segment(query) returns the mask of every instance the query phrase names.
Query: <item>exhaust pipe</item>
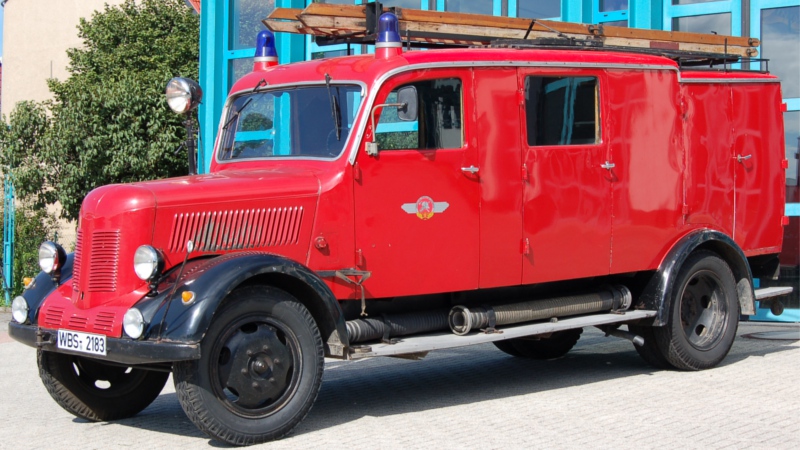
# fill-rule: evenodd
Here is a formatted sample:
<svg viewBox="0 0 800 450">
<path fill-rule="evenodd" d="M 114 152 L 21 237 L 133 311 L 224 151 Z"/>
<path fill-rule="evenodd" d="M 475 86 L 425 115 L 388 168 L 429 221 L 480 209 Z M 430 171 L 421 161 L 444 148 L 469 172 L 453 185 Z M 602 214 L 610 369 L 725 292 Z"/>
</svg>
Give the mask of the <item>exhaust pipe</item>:
<svg viewBox="0 0 800 450">
<path fill-rule="evenodd" d="M 537 300 L 498 306 L 484 306 L 470 309 L 465 306 L 456 306 L 451 309 L 448 318 L 448 322 L 451 329 L 456 335 L 466 335 L 473 329 L 494 328 L 495 325 L 504 325 L 560 317 L 571 316 L 613 310 L 625 310 L 629 308 L 632 302 L 632 295 L 628 288 L 621 285 L 607 287 L 599 292 L 575 296 L 568 296 L 542 300 Z"/>
</svg>

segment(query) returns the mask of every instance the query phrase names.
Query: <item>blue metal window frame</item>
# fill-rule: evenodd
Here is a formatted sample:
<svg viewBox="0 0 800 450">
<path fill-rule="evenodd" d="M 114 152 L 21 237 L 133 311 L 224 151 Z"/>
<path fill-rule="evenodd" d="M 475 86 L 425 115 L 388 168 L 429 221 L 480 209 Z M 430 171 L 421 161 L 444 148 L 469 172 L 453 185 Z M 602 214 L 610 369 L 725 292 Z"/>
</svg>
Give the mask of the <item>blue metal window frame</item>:
<svg viewBox="0 0 800 450">
<path fill-rule="evenodd" d="M 493 0 L 493 8 L 492 15 L 498 16 L 502 15 L 502 0 Z M 446 0 L 436 0 L 436 11 L 446 11 L 445 6 Z M 510 11 L 510 6 L 509 9 Z"/>
<path fill-rule="evenodd" d="M 672 31 L 672 19 L 677 18 L 727 13 L 731 13 L 731 36 L 742 36 L 742 0 L 725 0 L 710 2 L 680 5 L 673 5 L 670 0 L 665 0 L 665 4 L 663 10 L 663 30 Z"/>
<path fill-rule="evenodd" d="M 604 23 L 609 22 L 624 21 L 628 22 L 629 18 L 629 9 L 610 11 L 600 11 L 600 0 L 591 0 L 592 23 Z M 632 3 L 630 0 L 628 6 L 630 8 Z"/>
</svg>

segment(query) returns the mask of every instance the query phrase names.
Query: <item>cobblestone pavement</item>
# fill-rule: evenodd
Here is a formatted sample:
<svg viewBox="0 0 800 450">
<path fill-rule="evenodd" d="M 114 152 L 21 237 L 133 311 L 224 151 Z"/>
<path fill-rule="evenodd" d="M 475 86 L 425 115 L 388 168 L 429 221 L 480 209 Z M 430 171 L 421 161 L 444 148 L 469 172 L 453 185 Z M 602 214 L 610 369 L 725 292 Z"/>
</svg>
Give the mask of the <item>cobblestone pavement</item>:
<svg viewBox="0 0 800 450">
<path fill-rule="evenodd" d="M 800 340 L 799 326 L 743 323 L 730 354 L 718 368 L 700 372 L 659 371 L 646 366 L 627 341 L 604 337 L 600 331 L 587 329 L 575 349 L 564 359 L 541 362 L 511 357 L 488 345 L 432 353 L 422 361 L 380 358 L 355 362 L 327 361 L 322 392 L 309 415 L 288 438 L 254 448 L 318 449 L 341 448 L 351 449 L 576 448 L 729 448 L 800 449 L 800 342 L 796 340 L 768 340 L 746 337 L 758 332 L 791 331 Z M 171 382 L 151 406 L 134 418 L 111 423 L 90 423 L 66 413 L 52 400 L 38 379 L 34 350 L 6 338 L 8 312 L 0 312 L 0 376 L 5 386 L 0 392 L 0 449 L 46 448 L 75 449 L 139 448 L 150 449 L 190 449 L 222 446 L 203 436 L 183 414 Z"/>
</svg>

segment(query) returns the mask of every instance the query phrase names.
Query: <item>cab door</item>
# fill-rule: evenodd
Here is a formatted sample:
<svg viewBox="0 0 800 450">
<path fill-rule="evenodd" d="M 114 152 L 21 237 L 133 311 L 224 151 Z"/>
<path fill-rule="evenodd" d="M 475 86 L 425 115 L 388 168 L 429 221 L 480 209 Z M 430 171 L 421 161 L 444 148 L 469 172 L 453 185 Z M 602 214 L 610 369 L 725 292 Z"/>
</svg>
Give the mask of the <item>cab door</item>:
<svg viewBox="0 0 800 450">
<path fill-rule="evenodd" d="M 478 244 L 479 196 L 479 181 L 475 146 L 470 143 L 472 102 L 466 93 L 471 91 L 471 69 L 456 70 L 434 70 L 402 74 L 387 81 L 378 93 L 375 105 L 396 103 L 398 89 L 410 86 L 415 87 L 418 106 L 417 120 L 400 121 L 396 106 L 387 106 L 375 109 L 376 133 L 368 125 L 354 166 L 355 234 L 358 269 L 372 273 L 364 285 L 367 297 L 388 297 L 476 289 L 478 284 L 479 248 Z M 374 157 L 366 154 L 365 143 L 372 140 L 374 134 L 381 150 Z"/>
<path fill-rule="evenodd" d="M 518 84 L 522 98 L 523 182 L 523 283 L 531 283 L 580 278 L 608 274 L 610 270 L 611 214 L 611 188 L 614 164 L 602 139 L 600 114 L 601 72 L 591 70 L 556 70 L 523 68 L 518 71 Z"/>
</svg>

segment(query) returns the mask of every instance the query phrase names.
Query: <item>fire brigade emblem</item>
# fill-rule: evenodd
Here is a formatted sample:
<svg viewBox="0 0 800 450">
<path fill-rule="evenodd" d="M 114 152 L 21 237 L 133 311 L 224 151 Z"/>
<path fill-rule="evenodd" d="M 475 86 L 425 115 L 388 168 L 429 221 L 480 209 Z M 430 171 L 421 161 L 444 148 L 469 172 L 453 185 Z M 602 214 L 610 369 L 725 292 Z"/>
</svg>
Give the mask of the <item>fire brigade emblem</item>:
<svg viewBox="0 0 800 450">
<path fill-rule="evenodd" d="M 444 212 L 449 207 L 449 203 L 445 202 L 434 202 L 432 198 L 428 196 L 422 196 L 414 203 L 409 203 L 403 204 L 401 208 L 408 214 L 414 214 L 422 220 L 427 220 L 433 217 L 435 214 Z"/>
</svg>

